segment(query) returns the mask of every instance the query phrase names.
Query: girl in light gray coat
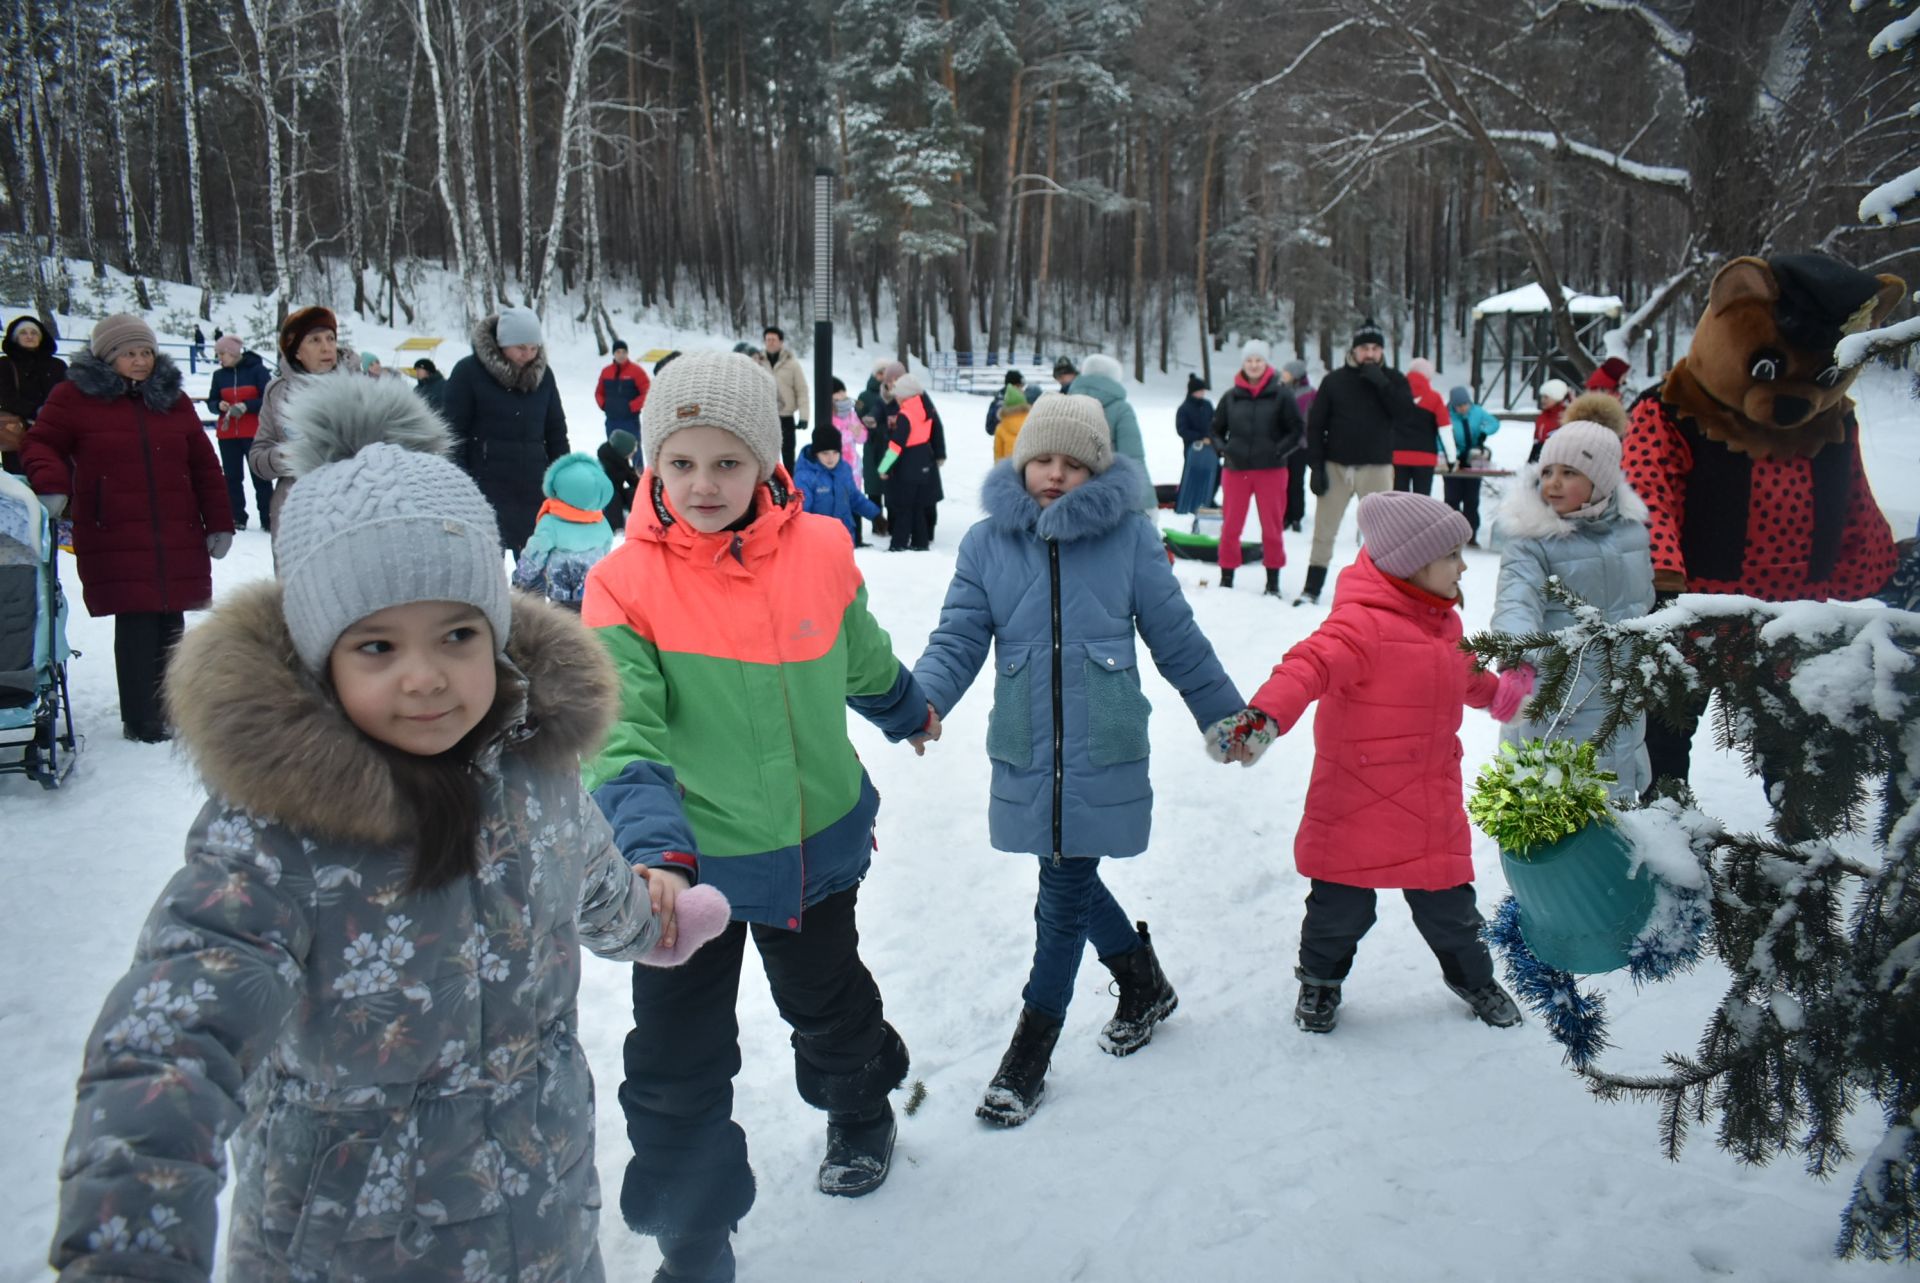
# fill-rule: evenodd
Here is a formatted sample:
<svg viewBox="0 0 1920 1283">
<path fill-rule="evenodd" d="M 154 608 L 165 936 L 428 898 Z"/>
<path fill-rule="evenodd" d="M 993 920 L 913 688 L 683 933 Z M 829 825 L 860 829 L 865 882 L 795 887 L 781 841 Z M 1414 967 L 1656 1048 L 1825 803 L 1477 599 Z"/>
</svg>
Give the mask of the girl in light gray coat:
<svg viewBox="0 0 1920 1283">
<path fill-rule="evenodd" d="M 446 448 L 445 425 L 397 381 L 325 380 L 288 404 L 290 469 L 300 477 L 276 523 L 282 578 L 239 591 L 180 643 L 166 688 L 174 722 L 211 795 L 187 837 L 186 860 L 154 905 L 129 972 L 113 990 L 86 1045 L 51 1257 L 63 1280 L 208 1280 L 215 1269 L 216 1201 L 233 1139 L 235 1180 L 225 1276 L 248 1283 L 364 1279 L 589 1283 L 600 1279 L 591 1079 L 576 1034 L 581 945 L 612 958 L 672 964 L 726 925 L 725 899 L 672 873 L 630 868 L 580 781 L 580 758 L 599 744 L 616 704 L 616 682 L 603 652 L 571 617 L 531 598 L 510 599 L 489 504 L 463 472 L 423 449 Z"/>
<path fill-rule="evenodd" d="M 1652 609 L 1654 593 L 1646 506 L 1621 477 L 1622 446 L 1618 430 L 1602 418 L 1625 420 L 1617 402 L 1603 397 L 1604 404 L 1575 403 L 1588 418 L 1567 422 L 1545 442 L 1538 468 L 1529 468 L 1497 517 L 1502 556 L 1492 628 L 1510 634 L 1556 631 L 1577 622 L 1570 608 L 1547 593 L 1548 579 L 1556 577 L 1574 595 L 1603 612 L 1610 623 L 1640 617 Z M 1607 714 L 1603 672 L 1592 663 L 1577 673 L 1563 708 L 1528 707 L 1531 719 L 1517 718 L 1502 729 L 1502 740 L 1516 743 L 1547 737 L 1584 741 L 1593 738 Z M 1621 727 L 1600 754 L 1599 766 L 1618 775 L 1612 790 L 1615 801 L 1633 801 L 1652 782 L 1645 745 L 1645 720 L 1644 715 Z"/>
<path fill-rule="evenodd" d="M 1132 460 L 1116 455 L 1105 417 L 1092 397 L 1048 396 L 1032 409 L 1010 459 L 992 470 L 981 494 L 986 517 L 965 534 L 939 623 L 913 673 L 926 696 L 944 719 L 994 650 L 995 693 L 986 740 L 993 773 L 988 825 L 994 847 L 1039 856 L 1035 954 L 1015 1035 L 977 1115 L 1006 1128 L 1024 1122 L 1038 1102 L 1084 948 L 1089 942 L 1119 983 L 1119 1007 L 1100 1035 L 1101 1049 L 1121 1057 L 1139 1049 L 1178 1002 L 1155 957 L 1145 923 L 1134 925 L 1099 878 L 1100 856 L 1131 857 L 1147 848 L 1152 801 L 1147 769 L 1149 705 L 1136 674 L 1135 629 L 1202 728 L 1231 719 L 1241 708 L 1239 696 L 1192 617 L 1153 524 L 1134 509 L 1144 474 Z"/>
</svg>

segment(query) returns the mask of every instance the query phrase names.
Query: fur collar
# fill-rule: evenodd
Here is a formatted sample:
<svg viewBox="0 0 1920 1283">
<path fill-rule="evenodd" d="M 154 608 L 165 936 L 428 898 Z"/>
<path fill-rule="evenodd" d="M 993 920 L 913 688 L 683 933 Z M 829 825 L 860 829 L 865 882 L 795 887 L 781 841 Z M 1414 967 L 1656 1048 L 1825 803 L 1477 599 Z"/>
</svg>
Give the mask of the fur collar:
<svg viewBox="0 0 1920 1283">
<path fill-rule="evenodd" d="M 299 663 L 283 618 L 281 586 L 263 581 L 235 591 L 180 641 L 166 684 L 169 712 L 181 744 L 213 795 L 257 815 L 274 818 L 314 837 L 384 845 L 402 840 L 413 829 L 380 751 L 348 721 L 326 683 Z M 519 701 L 524 709 L 503 737 L 504 751 L 541 771 L 576 771 L 580 757 L 598 748 L 616 706 L 617 684 L 608 657 L 572 616 L 533 597 L 514 594 L 509 649 L 498 698 Z"/>
<path fill-rule="evenodd" d="M 495 329 L 498 319 L 498 313 L 484 318 L 475 325 L 471 333 L 473 354 L 496 383 L 510 391 L 530 393 L 539 387 L 548 368 L 544 344 L 534 359 L 525 366 L 519 368 L 506 358 L 497 339 Z"/>
<path fill-rule="evenodd" d="M 1785 429 L 1756 425 L 1712 396 L 1687 367 L 1686 357 L 1682 357 L 1668 374 L 1660 390 L 1660 397 L 1681 418 L 1692 418 L 1706 437 L 1726 445 L 1731 450 L 1760 460 L 1811 457 L 1828 445 L 1843 442 L 1846 437 L 1846 419 L 1853 403 L 1847 398 L 1796 427 Z"/>
<path fill-rule="evenodd" d="M 987 519 L 995 529 L 1011 534 L 1030 533 L 1042 539 L 1064 543 L 1105 535 L 1135 513 L 1144 482 L 1141 467 L 1127 456 L 1116 456 L 1111 467 L 1043 509 L 1026 490 L 1010 459 L 993 467 L 982 487 L 981 501 Z"/>
<path fill-rule="evenodd" d="M 1539 496 L 1539 466 L 1535 464 L 1523 469 L 1515 485 L 1502 504 L 1498 517 L 1500 537 L 1544 539 L 1565 537 L 1583 526 L 1622 521 L 1649 523 L 1649 511 L 1640 496 L 1623 480 L 1600 515 L 1586 520 L 1561 515 Z"/>
<path fill-rule="evenodd" d="M 68 368 L 68 378 L 84 395 L 105 400 L 116 400 L 130 395 L 134 386 L 88 349 L 75 354 Z M 180 397 L 183 377 L 172 359 L 163 354 L 157 354 L 153 374 L 138 387 L 147 409 L 157 412 L 168 411 Z"/>
</svg>

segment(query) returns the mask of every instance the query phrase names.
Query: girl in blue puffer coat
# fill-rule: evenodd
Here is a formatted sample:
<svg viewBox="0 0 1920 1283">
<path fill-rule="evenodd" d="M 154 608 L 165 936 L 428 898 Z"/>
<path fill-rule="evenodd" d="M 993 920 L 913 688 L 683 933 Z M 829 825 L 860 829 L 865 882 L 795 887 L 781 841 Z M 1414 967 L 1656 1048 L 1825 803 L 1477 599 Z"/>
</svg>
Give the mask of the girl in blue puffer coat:
<svg viewBox="0 0 1920 1283">
<path fill-rule="evenodd" d="M 1011 458 L 992 470 L 981 494 L 986 516 L 964 538 L 939 622 L 915 668 L 915 679 L 943 719 L 961 698 L 994 648 L 995 695 L 986 738 L 993 772 L 989 820 L 993 846 L 1040 857 L 1035 954 L 1013 1040 L 976 1113 L 988 1123 L 1009 1128 L 1023 1123 L 1039 1103 L 1084 946 L 1089 942 L 1119 983 L 1119 1007 L 1098 1038 L 1101 1049 L 1120 1057 L 1140 1049 L 1178 1002 L 1158 963 L 1144 921 L 1135 926 L 1099 878 L 1100 858 L 1133 856 L 1148 846 L 1152 797 L 1148 777 L 1148 704 L 1136 675 L 1135 630 L 1146 640 L 1156 664 L 1209 735 L 1240 710 L 1239 695 L 1191 616 L 1155 528 L 1136 508 L 1145 476 L 1131 459 L 1116 456 L 1101 405 L 1089 397 L 1045 397 L 1030 413 Z"/>
</svg>

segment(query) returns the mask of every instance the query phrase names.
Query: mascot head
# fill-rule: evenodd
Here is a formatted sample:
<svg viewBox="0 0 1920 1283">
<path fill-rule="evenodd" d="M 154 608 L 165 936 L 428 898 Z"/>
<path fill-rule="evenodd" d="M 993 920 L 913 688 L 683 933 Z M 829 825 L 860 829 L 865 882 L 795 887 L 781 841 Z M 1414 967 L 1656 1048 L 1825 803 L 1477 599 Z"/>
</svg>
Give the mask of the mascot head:
<svg viewBox="0 0 1920 1283">
<path fill-rule="evenodd" d="M 1694 333 L 1688 353 L 1669 380 L 1665 396 L 1695 417 L 1708 435 L 1757 458 L 1811 455 L 1828 443 L 1844 439 L 1845 396 L 1857 371 L 1840 369 L 1834 351 L 1842 336 L 1880 325 L 1905 295 L 1905 283 L 1894 275 L 1870 275 L 1824 255 L 1802 254 L 1772 258 L 1742 257 L 1729 262 L 1714 276 L 1707 307 Z"/>
</svg>

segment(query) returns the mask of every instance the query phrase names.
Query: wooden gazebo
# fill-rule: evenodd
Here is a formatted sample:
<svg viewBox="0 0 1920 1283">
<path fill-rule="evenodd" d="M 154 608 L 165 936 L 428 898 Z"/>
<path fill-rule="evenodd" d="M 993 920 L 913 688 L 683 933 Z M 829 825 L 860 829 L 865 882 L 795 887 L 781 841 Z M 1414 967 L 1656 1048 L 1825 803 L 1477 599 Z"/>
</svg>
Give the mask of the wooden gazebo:
<svg viewBox="0 0 1920 1283">
<path fill-rule="evenodd" d="M 1535 282 L 1481 301 L 1473 308 L 1472 385 L 1483 401 L 1491 401 L 1497 386 L 1500 405 L 1512 409 L 1516 388 L 1527 395 L 1529 403 L 1540 384 L 1550 378 L 1561 377 L 1577 387 L 1582 381 L 1580 373 L 1560 351 L 1553 332 L 1552 315 L 1546 290 Z M 1601 348 L 1601 332 L 1617 324 L 1625 308 L 1619 297 L 1577 294 L 1569 290 L 1564 293 L 1579 338 L 1591 351 Z"/>
</svg>

